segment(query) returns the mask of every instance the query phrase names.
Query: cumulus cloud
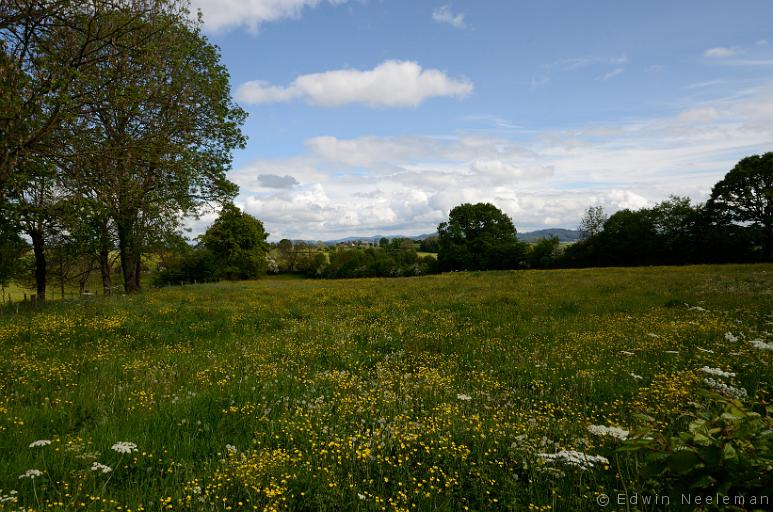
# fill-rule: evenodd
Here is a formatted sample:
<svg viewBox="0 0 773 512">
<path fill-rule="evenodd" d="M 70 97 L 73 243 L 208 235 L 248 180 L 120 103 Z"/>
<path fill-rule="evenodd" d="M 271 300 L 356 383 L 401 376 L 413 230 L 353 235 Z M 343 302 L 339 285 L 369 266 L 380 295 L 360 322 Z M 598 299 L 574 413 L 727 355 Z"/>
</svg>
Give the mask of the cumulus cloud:
<svg viewBox="0 0 773 512">
<path fill-rule="evenodd" d="M 248 212 L 263 220 L 273 239 L 288 238 L 330 239 L 348 235 L 401 234 L 410 235 L 432 232 L 453 207 L 463 202 L 492 202 L 512 217 L 520 232 L 550 226 L 575 227 L 587 206 L 601 204 L 610 213 L 625 208 L 636 209 L 654 204 L 675 193 L 704 201 L 713 186 L 743 156 L 768 150 L 773 142 L 773 84 L 732 99 L 722 98 L 687 108 L 671 116 L 585 126 L 524 137 L 506 130 L 499 133 L 461 133 L 439 137 L 423 135 L 343 138 L 324 136 L 307 139 L 304 154 L 293 158 L 256 161 L 229 174 L 242 187 L 239 199 Z M 299 183 L 289 188 L 268 188 L 261 176 L 294 177 Z"/>
<path fill-rule="evenodd" d="M 455 28 L 462 29 L 467 28 L 464 19 L 465 15 L 462 13 L 453 13 L 449 5 L 444 5 L 435 9 L 432 14 L 432 19 L 436 22 L 450 25 Z"/>
<path fill-rule="evenodd" d="M 280 189 L 289 188 L 300 184 L 293 176 L 287 175 L 281 176 L 273 174 L 261 174 L 257 176 L 257 180 L 263 187 Z"/>
<path fill-rule="evenodd" d="M 201 9 L 206 29 L 215 32 L 238 27 L 244 27 L 251 31 L 256 32 L 263 23 L 276 21 L 288 18 L 298 18 L 306 7 L 312 8 L 324 3 L 335 5 L 345 3 L 347 0 L 305 0 L 191 0 L 191 11 L 194 15 Z"/>
<path fill-rule="evenodd" d="M 370 70 L 345 69 L 302 75 L 286 86 L 276 86 L 263 81 L 253 81 L 242 84 L 236 91 L 236 98 L 245 103 L 255 104 L 285 102 L 300 99 L 312 105 L 324 107 L 335 107 L 348 104 L 363 104 L 373 107 L 406 107 L 417 106 L 428 98 L 443 96 L 463 98 L 473 92 L 473 84 L 467 78 L 453 78 L 436 69 L 423 69 L 418 63 L 411 61 L 388 60 Z"/>
<path fill-rule="evenodd" d="M 714 48 L 708 49 L 704 52 L 704 57 L 717 58 L 723 58 L 735 56 L 737 52 L 734 49 L 725 47 L 718 47 Z"/>
</svg>

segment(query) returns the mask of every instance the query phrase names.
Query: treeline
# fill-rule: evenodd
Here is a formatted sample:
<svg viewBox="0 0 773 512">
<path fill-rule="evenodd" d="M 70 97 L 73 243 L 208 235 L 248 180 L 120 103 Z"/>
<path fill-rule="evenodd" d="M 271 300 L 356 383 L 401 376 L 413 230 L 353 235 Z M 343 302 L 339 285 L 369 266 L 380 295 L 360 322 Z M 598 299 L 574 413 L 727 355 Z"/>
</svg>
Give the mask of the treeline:
<svg viewBox="0 0 773 512">
<path fill-rule="evenodd" d="M 31 263 L 37 301 L 46 300 L 47 282 L 56 275 L 63 291 L 65 279 L 81 281 L 81 290 L 92 271 L 100 274 L 104 294 L 110 293 L 117 263 L 125 292 L 139 291 L 147 254 L 168 252 L 170 247 L 185 251 L 178 234 L 184 217 L 230 201 L 237 193 L 237 186 L 226 179 L 233 149 L 245 146 L 240 127 L 247 116 L 230 98 L 229 77 L 217 50 L 201 32 L 200 23 L 191 20 L 187 1 L 175 0 L 5 0 L 0 3 L 0 284 L 27 272 L 24 255 L 32 245 Z"/>
<path fill-rule="evenodd" d="M 510 218 L 491 204 L 465 204 L 452 209 L 448 221 L 439 226 L 439 247 L 438 262 L 440 270 L 469 270 L 611 266 L 663 265 L 712 263 L 773 261 L 773 152 L 742 159 L 713 189 L 708 202 L 693 205 L 689 198 L 673 196 L 653 207 L 636 210 L 624 209 L 608 217 L 600 206 L 587 209 L 579 227 L 583 239 L 563 248 L 555 237 L 529 245 L 518 241 Z"/>
</svg>

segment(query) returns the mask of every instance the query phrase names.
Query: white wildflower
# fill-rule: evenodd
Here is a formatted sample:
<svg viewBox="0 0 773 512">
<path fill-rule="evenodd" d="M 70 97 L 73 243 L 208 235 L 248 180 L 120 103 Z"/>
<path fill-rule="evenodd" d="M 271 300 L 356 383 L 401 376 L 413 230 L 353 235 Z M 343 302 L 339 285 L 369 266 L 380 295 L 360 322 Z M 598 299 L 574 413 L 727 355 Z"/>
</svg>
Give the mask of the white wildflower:
<svg viewBox="0 0 773 512">
<path fill-rule="evenodd" d="M 457 399 L 464 401 L 469 401 L 473 398 L 470 395 L 466 394 L 457 394 Z"/>
<path fill-rule="evenodd" d="M 550 454 L 546 453 L 539 453 L 538 456 L 543 459 L 549 462 L 559 462 L 571 466 L 577 467 L 583 470 L 587 470 L 593 468 L 596 463 L 608 464 L 610 462 L 604 456 L 590 455 L 581 452 L 570 450 L 564 450 L 559 452 Z"/>
<path fill-rule="evenodd" d="M 732 332 L 726 332 L 724 336 L 727 341 L 732 342 L 737 342 L 739 338 L 731 333 Z"/>
<path fill-rule="evenodd" d="M 773 351 L 773 342 L 767 342 L 767 343 L 760 339 L 755 339 L 750 341 L 751 345 L 760 350 Z"/>
<path fill-rule="evenodd" d="M 357 493 L 358 499 L 362 500 L 366 500 L 366 496 L 365 495 L 361 493 Z"/>
<path fill-rule="evenodd" d="M 705 378 L 704 383 L 713 390 L 727 397 L 735 399 L 742 399 L 747 397 L 747 391 L 742 388 L 736 388 L 710 378 Z"/>
<path fill-rule="evenodd" d="M 118 442 L 114 444 L 111 448 L 115 451 L 122 454 L 128 454 L 132 452 L 137 452 L 137 445 L 132 442 L 128 442 L 122 441 L 124 442 Z"/>
<path fill-rule="evenodd" d="M 112 468 L 108 466 L 95 461 L 94 460 L 91 467 L 91 471 L 100 471 L 105 474 L 111 472 Z"/>
<path fill-rule="evenodd" d="M 199 493 L 200 495 L 202 491 L 200 486 L 196 486 L 192 488 L 192 493 L 198 495 Z"/>
<path fill-rule="evenodd" d="M 19 476 L 19 479 L 28 478 L 33 479 L 37 477 L 43 476 L 43 472 L 37 469 L 28 469 L 25 473 Z"/>
<path fill-rule="evenodd" d="M 227 443 L 225 447 L 226 449 L 226 450 L 233 454 L 237 453 L 238 450 L 237 449 L 234 445 L 228 444 Z"/>
<path fill-rule="evenodd" d="M 735 377 L 736 374 L 732 372 L 727 372 L 722 370 L 718 368 L 711 368 L 707 366 L 703 366 L 700 370 L 705 373 L 716 376 L 728 378 Z"/>
<path fill-rule="evenodd" d="M 623 441 L 627 439 L 629 434 L 629 431 L 616 427 L 608 427 L 601 425 L 589 425 L 588 430 L 593 434 L 599 436 L 604 436 L 613 437 Z"/>
<path fill-rule="evenodd" d="M 643 377 L 640 375 L 634 373 L 630 373 L 630 376 L 634 378 L 636 380 L 643 380 Z"/>
<path fill-rule="evenodd" d="M 29 448 L 42 447 L 50 445 L 53 442 L 50 440 L 39 440 L 32 442 L 29 446 Z"/>
</svg>

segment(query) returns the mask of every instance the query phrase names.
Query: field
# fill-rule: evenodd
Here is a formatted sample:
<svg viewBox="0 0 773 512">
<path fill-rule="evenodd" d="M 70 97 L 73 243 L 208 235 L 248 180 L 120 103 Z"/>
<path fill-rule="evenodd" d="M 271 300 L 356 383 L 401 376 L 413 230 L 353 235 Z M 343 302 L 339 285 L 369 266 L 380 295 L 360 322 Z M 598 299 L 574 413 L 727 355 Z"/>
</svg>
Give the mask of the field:
<svg viewBox="0 0 773 512">
<path fill-rule="evenodd" d="M 619 427 L 635 438 L 638 431 L 669 432 L 681 428 L 679 417 L 711 382 L 759 404 L 770 401 L 773 378 L 773 265 L 457 273 L 418 278 L 323 281 L 277 279 L 168 288 L 137 295 L 67 301 L 0 316 L 0 510 L 491 510 L 598 510 L 599 495 L 635 494 L 645 491 L 640 455 L 617 451 L 624 441 L 590 426 Z M 574 462 L 553 454 L 577 452 Z"/>
</svg>

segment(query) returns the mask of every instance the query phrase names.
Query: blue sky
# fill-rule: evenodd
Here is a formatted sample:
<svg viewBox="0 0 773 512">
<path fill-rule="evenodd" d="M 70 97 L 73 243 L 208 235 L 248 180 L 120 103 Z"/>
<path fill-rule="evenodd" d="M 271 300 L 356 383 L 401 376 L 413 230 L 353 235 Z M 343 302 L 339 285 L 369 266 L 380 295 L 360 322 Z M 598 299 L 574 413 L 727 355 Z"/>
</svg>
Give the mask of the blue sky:
<svg viewBox="0 0 773 512">
<path fill-rule="evenodd" d="M 202 9 L 207 37 L 221 48 L 223 61 L 231 73 L 234 98 L 251 114 L 243 130 L 250 138 L 246 149 L 236 153 L 231 178 L 241 186 L 237 204 L 262 220 L 273 238 L 329 239 L 349 235 L 430 233 L 461 202 L 490 201 L 508 213 L 521 231 L 547 227 L 575 227 L 585 207 L 601 204 L 608 211 L 652 205 L 675 193 L 703 201 L 712 187 L 743 156 L 773 150 L 773 3 L 766 1 L 608 1 L 580 2 L 566 1 L 240 0 L 193 0 L 193 7 Z M 213 218 L 210 214 L 197 225 L 198 230 Z"/>
</svg>

